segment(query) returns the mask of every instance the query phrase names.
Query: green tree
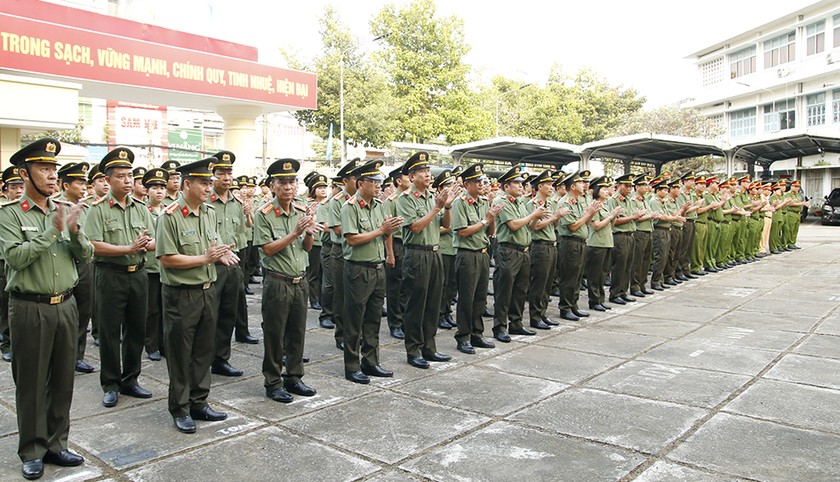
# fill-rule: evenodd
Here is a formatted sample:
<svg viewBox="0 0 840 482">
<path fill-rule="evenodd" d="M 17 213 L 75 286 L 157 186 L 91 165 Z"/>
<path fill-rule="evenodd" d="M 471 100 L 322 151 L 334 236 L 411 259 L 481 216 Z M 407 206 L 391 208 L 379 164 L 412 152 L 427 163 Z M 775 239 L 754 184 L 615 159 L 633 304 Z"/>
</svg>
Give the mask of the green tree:
<svg viewBox="0 0 840 482">
<path fill-rule="evenodd" d="M 84 142 L 84 139 L 82 135 L 82 129 L 85 128 L 81 118 L 74 127 L 75 128 L 56 131 L 29 133 L 21 136 L 21 144 L 28 144 L 36 140 L 46 137 L 55 138 L 64 143 L 77 144 Z"/>
</svg>

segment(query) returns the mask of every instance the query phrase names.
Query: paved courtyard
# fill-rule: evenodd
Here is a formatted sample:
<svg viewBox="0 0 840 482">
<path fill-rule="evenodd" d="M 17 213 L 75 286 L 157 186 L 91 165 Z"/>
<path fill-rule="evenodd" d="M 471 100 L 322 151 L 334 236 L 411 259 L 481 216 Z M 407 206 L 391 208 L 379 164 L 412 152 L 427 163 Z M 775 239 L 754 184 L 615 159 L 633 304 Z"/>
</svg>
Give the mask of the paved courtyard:
<svg viewBox="0 0 840 482">
<path fill-rule="evenodd" d="M 76 376 L 70 447 L 86 457 L 86 464 L 72 469 L 46 465 L 44 480 L 136 480 L 140 481 L 329 480 L 553 480 L 838 480 L 840 469 L 840 230 L 810 221 L 801 227 L 800 249 L 699 279 L 643 299 L 531 337 L 513 336 L 514 342 L 467 356 L 456 351 L 452 330 L 438 332 L 438 349 L 455 357 L 451 363 L 433 363 L 430 371 L 408 367 L 402 343 L 388 336 L 383 318 L 381 359 L 384 367 L 397 371 L 393 379 L 375 379 L 364 387 L 344 380 L 341 353 L 334 347 L 332 332 L 317 327 L 317 313 L 309 311 L 306 353 L 311 359 L 304 379 L 319 395 L 281 405 L 264 397 L 261 372 L 262 345 L 234 344 L 233 365 L 246 371 L 242 378 L 214 377 L 210 404 L 230 414 L 226 422 L 199 422 L 196 435 L 177 433 L 166 410 L 166 363 L 145 360 L 140 382 L 155 395 L 146 401 L 122 396 L 116 408 L 102 408 L 98 374 Z M 0 364 L 0 481 L 21 480 L 10 364 Z M 261 338 L 258 293 L 249 298 L 252 333 Z M 99 367 L 96 347 L 89 347 L 88 361 Z M 556 298 L 549 315 L 558 320 Z"/>
</svg>

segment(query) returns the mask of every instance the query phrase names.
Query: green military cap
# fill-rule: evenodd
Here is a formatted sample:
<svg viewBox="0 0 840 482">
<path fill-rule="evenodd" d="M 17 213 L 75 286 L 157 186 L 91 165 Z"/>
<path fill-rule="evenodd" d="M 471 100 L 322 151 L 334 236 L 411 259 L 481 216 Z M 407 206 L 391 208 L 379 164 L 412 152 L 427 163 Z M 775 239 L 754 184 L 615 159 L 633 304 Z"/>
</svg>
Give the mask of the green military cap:
<svg viewBox="0 0 840 482">
<path fill-rule="evenodd" d="M 297 160 L 289 158 L 283 158 L 285 159 L 280 159 L 272 163 L 267 170 L 267 175 L 271 178 L 281 178 L 296 177 L 301 164 Z"/>
<path fill-rule="evenodd" d="M 681 184 L 679 179 L 672 179 L 668 184 L 670 188 L 679 188 Z"/>
<path fill-rule="evenodd" d="M 167 171 L 171 174 L 176 173 L 176 169 L 180 166 L 180 162 L 173 160 L 170 160 L 163 162 L 160 167 Z"/>
<path fill-rule="evenodd" d="M 258 187 L 263 187 L 267 185 L 268 181 L 269 178 L 264 178 L 260 180 L 258 184 L 260 186 Z"/>
<path fill-rule="evenodd" d="M 316 175 L 311 177 L 306 185 L 310 189 L 311 189 L 323 186 L 328 186 L 328 181 L 327 176 L 322 174 L 316 173 Z"/>
<path fill-rule="evenodd" d="M 2 181 L 5 186 L 9 184 L 19 184 L 24 183 L 18 172 L 17 166 L 10 166 L 4 170 L 2 174 Z"/>
<path fill-rule="evenodd" d="M 503 184 L 510 182 L 523 182 L 525 179 L 527 174 L 521 170 L 519 166 L 515 166 L 498 178 L 499 182 Z"/>
<path fill-rule="evenodd" d="M 686 173 L 679 177 L 679 181 L 694 181 L 696 176 L 695 175 L 692 171 L 690 171 Z"/>
<path fill-rule="evenodd" d="M 695 178 L 695 182 L 698 184 L 704 184 L 704 186 L 706 182 L 706 178 L 705 175 L 697 175 Z"/>
<path fill-rule="evenodd" d="M 457 178 L 463 174 L 464 169 L 461 165 L 457 165 L 452 168 L 452 176 Z"/>
<path fill-rule="evenodd" d="M 529 173 L 526 171 L 527 172 L 523 172 L 524 177 L 523 184 L 531 184 L 532 180 L 537 176 L 537 174 Z"/>
<path fill-rule="evenodd" d="M 452 174 L 452 171 L 448 169 L 444 169 L 434 180 L 432 184 L 432 188 L 437 189 L 455 182 L 455 178 Z"/>
<path fill-rule="evenodd" d="M 79 163 L 68 163 L 61 167 L 57 172 L 58 177 L 63 180 L 70 180 L 77 179 L 86 180 L 90 165 L 84 161 Z"/>
<path fill-rule="evenodd" d="M 658 178 L 651 182 L 651 186 L 654 191 L 657 191 L 661 189 L 667 189 L 669 188 L 668 181 L 660 177 L 658 177 Z"/>
<path fill-rule="evenodd" d="M 589 177 L 590 171 L 586 170 L 582 170 L 569 175 L 562 181 L 567 187 L 572 184 L 576 182 L 585 182 L 584 180 Z"/>
<path fill-rule="evenodd" d="M 147 171 L 148 170 L 144 167 L 137 167 L 132 170 L 132 175 L 135 180 L 140 179 L 142 179 L 145 175 Z"/>
<path fill-rule="evenodd" d="M 256 187 L 257 185 L 257 177 L 253 176 L 248 178 L 247 186 L 250 187 Z"/>
<path fill-rule="evenodd" d="M 239 175 L 241 176 L 237 176 L 234 180 L 238 182 L 239 187 L 243 187 L 247 186 L 250 181 L 250 180 L 249 176 L 245 175 Z"/>
<path fill-rule="evenodd" d="M 429 154 L 423 151 L 419 151 L 414 154 L 407 160 L 402 169 L 402 173 L 406 175 L 416 170 L 430 168 L 429 159 Z"/>
<path fill-rule="evenodd" d="M 646 185 L 650 183 L 652 179 L 650 175 L 648 174 L 639 174 L 634 177 L 632 181 L 633 185 L 636 186 Z"/>
<path fill-rule="evenodd" d="M 56 139 L 47 137 L 35 141 L 20 149 L 10 157 L 10 163 L 15 166 L 30 162 L 44 162 L 57 163 L 55 156 L 61 151 L 61 143 Z"/>
<path fill-rule="evenodd" d="M 99 168 L 99 164 L 94 164 L 91 168 L 88 175 L 88 182 L 91 183 L 96 179 L 100 177 L 104 177 L 104 173 L 101 172 Z"/>
<path fill-rule="evenodd" d="M 102 159 L 99 165 L 99 169 L 105 174 L 109 168 L 122 167 L 131 169 L 132 167 L 135 156 L 133 152 L 128 147 L 117 147 L 105 155 Z"/>
<path fill-rule="evenodd" d="M 336 175 L 337 178 L 343 179 L 352 176 L 351 172 L 358 167 L 364 165 L 364 161 L 359 158 L 355 158 L 347 163 L 340 169 Z"/>
<path fill-rule="evenodd" d="M 239 179 L 238 178 L 234 178 L 233 180 L 232 178 L 230 190 L 239 190 L 241 187 L 241 183 Z"/>
<path fill-rule="evenodd" d="M 405 166 L 405 162 L 403 165 L 398 166 L 390 171 L 389 170 L 388 176 L 394 181 L 400 177 L 404 175 L 403 170 Z"/>
<path fill-rule="evenodd" d="M 553 186 L 556 188 L 562 185 L 563 181 L 567 175 L 564 171 L 560 170 L 559 171 L 555 171 L 553 174 Z"/>
<path fill-rule="evenodd" d="M 384 180 L 384 176 L 380 170 L 380 169 L 384 163 L 380 160 L 372 160 L 361 165 L 349 172 L 349 176 L 355 177 L 358 180 L 364 178 L 372 180 L 377 180 L 381 181 Z"/>
<path fill-rule="evenodd" d="M 630 185 L 634 184 L 634 182 L 636 178 L 633 174 L 625 174 L 615 179 L 615 183 L 618 184 L 625 184 Z"/>
<path fill-rule="evenodd" d="M 737 179 L 738 184 L 739 183 L 746 182 L 751 182 L 751 176 L 748 174 L 745 175 Z"/>
<path fill-rule="evenodd" d="M 209 166 L 217 160 L 213 157 L 209 157 L 203 159 L 179 166 L 176 170 L 179 174 L 185 177 L 193 177 L 206 178 L 208 179 L 212 177 L 212 173 Z"/>
<path fill-rule="evenodd" d="M 484 169 L 484 165 L 481 163 L 476 163 L 469 166 L 461 172 L 461 176 L 464 181 L 479 179 L 483 176 L 485 176 Z"/>
<path fill-rule="evenodd" d="M 318 175 L 318 172 L 313 170 L 314 171 L 309 172 L 303 179 L 304 184 L 308 186 L 310 181 L 313 177 Z"/>
<path fill-rule="evenodd" d="M 591 185 L 592 184 L 597 187 L 607 187 L 611 186 L 614 182 L 613 178 L 610 177 L 605 175 L 591 181 Z"/>
<path fill-rule="evenodd" d="M 236 158 L 235 154 L 233 152 L 225 150 L 220 151 L 210 156 L 216 159 L 210 167 L 210 170 L 213 171 L 218 168 L 232 168 Z"/>
<path fill-rule="evenodd" d="M 542 183 L 549 182 L 554 182 L 553 171 L 549 170 L 545 170 L 540 173 L 534 176 L 530 181 L 535 187 Z"/>
<path fill-rule="evenodd" d="M 162 168 L 155 168 L 147 171 L 143 176 L 142 180 L 142 184 L 147 188 L 154 185 L 160 185 L 164 186 L 167 184 L 169 177 L 169 172 Z"/>
</svg>

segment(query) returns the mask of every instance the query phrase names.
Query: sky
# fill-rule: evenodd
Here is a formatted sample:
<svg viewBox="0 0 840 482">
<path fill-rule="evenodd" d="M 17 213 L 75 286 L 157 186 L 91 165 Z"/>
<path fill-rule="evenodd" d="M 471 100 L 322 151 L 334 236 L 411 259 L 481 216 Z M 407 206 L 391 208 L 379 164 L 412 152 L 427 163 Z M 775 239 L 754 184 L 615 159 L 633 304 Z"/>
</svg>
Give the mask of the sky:
<svg viewBox="0 0 840 482">
<path fill-rule="evenodd" d="M 612 84 L 635 88 L 648 99 L 647 109 L 694 97 L 699 81 L 695 65 L 685 57 L 703 48 L 811 4 L 816 0 L 716 0 L 694 1 L 653 0 L 600 0 L 572 1 L 520 0 L 505 3 L 493 0 L 436 0 L 438 15 L 456 15 L 463 18 L 466 42 L 473 48 L 464 60 L 473 67 L 481 81 L 498 74 L 528 83 L 544 84 L 552 67 L 558 65 L 571 74 L 584 66 L 592 68 Z M 409 0 L 310 0 L 293 2 L 286 0 L 123 0 L 137 20 L 259 47 L 261 62 L 280 64 L 279 48 L 283 48 L 304 59 L 316 56 L 321 48 L 317 22 L 326 5 L 332 4 L 363 47 L 372 48 L 369 21 L 386 4 L 404 5 Z"/>
</svg>

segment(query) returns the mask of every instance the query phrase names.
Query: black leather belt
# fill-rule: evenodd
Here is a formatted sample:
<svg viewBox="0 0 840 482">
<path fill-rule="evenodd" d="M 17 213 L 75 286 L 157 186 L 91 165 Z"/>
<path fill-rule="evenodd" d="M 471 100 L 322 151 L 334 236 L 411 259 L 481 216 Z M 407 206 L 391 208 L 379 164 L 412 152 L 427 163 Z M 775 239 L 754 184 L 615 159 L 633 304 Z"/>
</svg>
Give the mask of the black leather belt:
<svg viewBox="0 0 840 482">
<path fill-rule="evenodd" d="M 585 239 L 579 237 L 571 236 L 562 236 L 562 238 L 568 241 L 572 241 L 580 243 L 585 243 Z M 631 233 L 626 233 L 629 234 Z"/>
<path fill-rule="evenodd" d="M 305 278 L 304 274 L 294 277 L 290 276 L 266 269 L 265 271 L 269 277 L 289 282 L 292 284 L 300 284 Z"/>
<path fill-rule="evenodd" d="M 408 244 L 404 244 L 404 248 L 409 249 L 427 251 L 438 251 L 440 246 L 436 245 L 426 245 Z"/>
<path fill-rule="evenodd" d="M 692 218 L 688 218 L 684 221 L 687 222 L 689 222 L 694 223 L 695 221 L 696 220 Z"/>
<path fill-rule="evenodd" d="M 115 263 L 103 262 L 96 262 L 97 266 L 113 271 L 131 273 L 137 272 L 143 270 L 145 263 L 141 263 L 132 265 L 123 265 Z"/>
<path fill-rule="evenodd" d="M 462 251 L 476 253 L 487 253 L 487 248 L 476 249 L 462 248 L 458 248 L 458 251 Z"/>
<path fill-rule="evenodd" d="M 24 293 L 13 291 L 10 292 L 10 297 L 16 299 L 33 302 L 54 305 L 60 304 L 66 301 L 72 297 L 73 289 L 68 290 L 57 294 L 51 295 Z"/>
<path fill-rule="evenodd" d="M 499 245 L 507 248 L 515 250 L 520 252 L 527 253 L 529 249 L 529 247 L 525 246 L 521 246 L 516 244 L 505 242 L 501 242 L 503 243 L 499 243 Z"/>
<path fill-rule="evenodd" d="M 402 238 L 394 237 L 392 235 L 392 243 L 397 243 L 402 244 L 403 242 Z"/>
<path fill-rule="evenodd" d="M 554 246 L 558 245 L 556 241 L 540 240 L 534 240 L 533 239 L 532 244 L 536 244 Z"/>
<path fill-rule="evenodd" d="M 630 235 L 633 233 L 631 232 L 614 232 L 613 235 L 615 236 L 626 235 Z"/>
<path fill-rule="evenodd" d="M 206 283 L 190 285 L 185 284 L 168 286 L 168 287 L 177 289 L 186 290 L 206 290 L 214 286 L 214 282 L 204 282 Z"/>
<path fill-rule="evenodd" d="M 378 262 L 367 262 L 361 261 L 345 260 L 346 263 L 357 265 L 369 268 L 378 269 L 382 268 L 383 267 L 383 263 L 382 261 Z"/>
<path fill-rule="evenodd" d="M 656 226 L 655 229 L 660 230 L 666 231 L 670 231 L 671 229 L 671 227 L 666 227 Z"/>
</svg>

